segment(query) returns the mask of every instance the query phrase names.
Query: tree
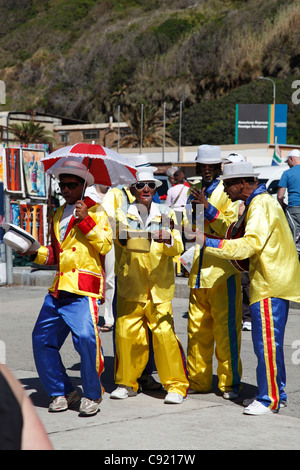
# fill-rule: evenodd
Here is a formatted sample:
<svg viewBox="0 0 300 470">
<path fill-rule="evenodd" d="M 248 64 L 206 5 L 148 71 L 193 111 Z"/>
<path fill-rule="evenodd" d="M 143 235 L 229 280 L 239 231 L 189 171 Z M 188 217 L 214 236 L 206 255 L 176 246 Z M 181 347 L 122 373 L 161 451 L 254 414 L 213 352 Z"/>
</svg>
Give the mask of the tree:
<svg viewBox="0 0 300 470">
<path fill-rule="evenodd" d="M 165 136 L 165 144 L 169 146 L 176 146 L 177 144 L 171 137 L 169 133 L 166 130 L 164 135 L 163 123 L 161 110 L 156 110 L 158 109 L 144 107 L 143 113 L 141 112 L 141 108 L 138 106 L 128 106 L 122 114 L 122 118 L 128 125 L 131 131 L 130 133 L 121 137 L 120 142 L 120 147 L 133 147 L 135 148 L 141 145 L 141 139 L 142 141 L 142 147 L 161 147 L 163 144 Z"/>
<path fill-rule="evenodd" d="M 11 127 L 16 137 L 20 142 L 29 143 L 39 143 L 52 144 L 56 143 L 53 133 L 51 131 L 47 131 L 40 123 L 36 123 L 32 120 L 28 122 L 23 122 L 20 124 L 12 124 Z"/>
</svg>

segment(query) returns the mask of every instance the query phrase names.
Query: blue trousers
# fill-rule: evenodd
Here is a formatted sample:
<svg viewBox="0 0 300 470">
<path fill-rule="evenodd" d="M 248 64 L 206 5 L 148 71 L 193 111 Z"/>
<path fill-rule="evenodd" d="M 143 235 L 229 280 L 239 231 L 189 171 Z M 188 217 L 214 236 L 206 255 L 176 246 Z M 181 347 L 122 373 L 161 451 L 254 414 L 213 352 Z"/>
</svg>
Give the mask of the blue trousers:
<svg viewBox="0 0 300 470">
<path fill-rule="evenodd" d="M 279 298 L 267 298 L 259 302 L 255 303 L 250 306 L 252 322 L 252 338 L 255 352 L 258 362 L 256 371 L 258 390 L 256 399 L 269 408 L 276 411 L 280 406 L 280 400 L 286 400 L 287 396 L 284 390 L 286 383 L 286 376 L 284 358 L 284 336 L 285 328 L 288 316 L 289 302 Z"/>
<path fill-rule="evenodd" d="M 46 296 L 37 321 L 32 334 L 34 358 L 39 376 L 44 388 L 49 396 L 65 395 L 75 390 L 67 374 L 59 352 L 67 336 L 71 332 L 74 346 L 81 358 L 81 371 L 82 385 L 84 396 L 91 399 L 97 399 L 101 397 L 103 392 L 100 379 L 104 366 L 101 344 L 97 326 L 98 305 L 97 299 L 85 296 L 80 296 L 65 292 L 61 292 L 60 299 L 54 298 L 50 293 Z"/>
</svg>

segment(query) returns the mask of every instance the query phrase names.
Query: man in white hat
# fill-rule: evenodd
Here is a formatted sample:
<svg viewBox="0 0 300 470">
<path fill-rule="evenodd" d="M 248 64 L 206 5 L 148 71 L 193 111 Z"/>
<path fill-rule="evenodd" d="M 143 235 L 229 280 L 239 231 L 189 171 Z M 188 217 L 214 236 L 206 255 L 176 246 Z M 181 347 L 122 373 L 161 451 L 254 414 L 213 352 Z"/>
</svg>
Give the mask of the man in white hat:
<svg viewBox="0 0 300 470">
<path fill-rule="evenodd" d="M 166 172 L 166 176 L 168 177 L 169 184 L 170 182 L 171 186 L 173 186 L 175 182 L 174 179 L 174 175 L 178 170 L 179 172 L 180 168 L 176 166 L 174 166 L 169 168 L 168 168 Z"/>
<path fill-rule="evenodd" d="M 296 242 L 300 235 L 300 152 L 298 149 L 294 149 L 289 152 L 286 161 L 291 169 L 285 171 L 282 175 L 279 182 L 277 196 L 278 201 L 284 210 L 295 242 Z M 286 191 L 288 192 L 288 203 L 287 206 L 284 202 Z M 298 248 L 298 253 L 300 256 L 300 251 Z"/>
<path fill-rule="evenodd" d="M 300 302 L 300 267 L 294 242 L 282 209 L 275 199 L 267 192 L 264 184 L 259 185 L 254 171 L 251 163 L 241 162 L 224 165 L 223 175 L 219 177 L 223 182 L 225 191 L 232 201 L 244 200 L 246 208 L 244 236 L 237 239 L 210 239 L 198 233 L 198 242 L 205 244 L 204 253 L 214 256 L 218 259 L 237 260 L 249 259 L 250 291 L 250 305 L 252 321 L 252 335 L 254 350 L 258 360 L 257 373 L 258 392 L 255 399 L 246 400 L 244 414 L 259 415 L 274 412 L 278 412 L 280 405 L 285 407 L 287 398 L 284 390 L 286 382 L 283 348 L 284 342 L 284 332 L 288 314 L 289 300 Z"/>
<path fill-rule="evenodd" d="M 217 259 L 204 253 L 200 246 L 196 245 L 194 259 L 189 278 L 190 295 L 188 325 L 187 363 L 191 388 L 189 393 L 210 392 L 212 387 L 214 344 L 216 345 L 216 355 L 218 362 L 218 386 L 225 399 L 234 399 L 238 397 L 240 386 L 242 369 L 240 356 L 241 338 L 241 276 L 227 260 Z M 195 210 L 198 204 L 204 204 L 204 232 L 212 235 L 225 236 L 229 226 L 238 219 L 238 202 L 232 202 L 224 191 L 223 184 L 217 179 L 221 172 L 221 165 L 222 161 L 220 147 L 208 145 L 201 145 L 198 149 L 196 161 L 196 173 L 202 177 L 202 182 L 191 188 L 188 204 L 191 203 Z M 192 223 L 197 223 L 197 216 L 190 215 L 187 209 L 188 220 L 192 218 Z"/>
<path fill-rule="evenodd" d="M 251 316 L 249 304 L 249 283 L 250 285 L 249 272 L 245 271 L 241 273 L 242 296 L 242 331 L 251 331 Z M 241 154 L 232 152 L 223 160 L 223 164 L 236 163 L 246 161 L 245 157 Z M 244 212 L 245 206 L 243 201 L 239 201 L 239 217 Z"/>
<path fill-rule="evenodd" d="M 103 199 L 101 204 L 107 213 L 111 224 L 115 232 L 115 217 L 116 211 L 120 208 L 126 212 L 129 205 L 134 202 L 135 198 L 130 189 L 130 187 L 123 186 L 122 188 L 110 188 Z M 155 365 L 153 349 L 151 344 L 149 356 L 149 360 L 139 380 L 139 383 L 142 389 L 147 390 L 158 390 L 162 385 L 155 380 L 152 374 L 155 369 Z M 109 275 L 109 279 L 113 273 L 114 279 L 117 279 L 119 266 L 120 266 L 120 258 L 123 250 L 120 247 L 115 241 L 115 236 L 114 238 L 113 254 L 114 256 L 114 271 L 112 274 L 112 267 Z M 150 165 L 147 155 L 143 154 L 133 157 L 133 163 L 138 170 L 145 168 L 151 167 L 151 171 L 156 172 L 157 168 Z M 116 290 L 116 281 L 115 284 L 114 295 L 112 304 L 114 321 L 112 322 L 115 326 L 116 314 L 116 299 L 117 295 Z M 154 196 L 154 202 L 158 202 L 159 198 L 156 193 Z"/>
<path fill-rule="evenodd" d="M 182 348 L 174 331 L 172 309 L 172 301 L 175 291 L 173 257 L 178 255 L 184 250 L 179 230 L 168 231 L 162 227 L 162 209 L 160 205 L 153 202 L 153 197 L 158 186 L 162 184 L 153 174 L 153 168 L 147 167 L 140 170 L 137 174 L 137 182 L 131 188 L 135 201 L 125 210 L 119 209 L 116 214 L 117 224 L 116 241 L 122 250 L 118 272 L 117 285 L 117 301 L 115 382 L 118 386 L 111 394 L 112 399 L 123 399 L 137 395 L 138 387 L 138 380 L 147 363 L 149 352 L 149 341 L 148 328 L 151 330 L 156 367 L 162 384 L 168 392 L 164 403 L 181 404 L 185 398 L 189 385 Z M 149 245 L 141 252 L 138 245 L 139 241 L 130 240 L 133 245 L 131 249 L 127 240 L 127 232 L 134 231 L 139 234 L 141 230 L 150 235 L 142 241 Z M 174 220 L 175 215 L 173 210 L 166 207 L 166 214 Z"/>
<path fill-rule="evenodd" d="M 80 400 L 80 415 L 88 416 L 97 414 L 103 391 L 100 376 L 104 368 L 100 339 L 97 327 L 98 303 L 104 301 L 104 272 L 101 258 L 111 249 L 113 235 L 106 212 L 90 198 L 81 199 L 85 184 L 90 185 L 94 183 L 94 179 L 81 162 L 69 160 L 54 173 L 59 179 L 59 186 L 66 203 L 58 208 L 53 217 L 51 228 L 51 242 L 49 246 L 41 246 L 35 254 L 33 262 L 43 265 L 57 265 L 58 270 L 42 307 L 32 335 L 34 357 L 38 373 L 42 383 L 51 400 L 49 412 L 65 411 L 79 401 L 80 397 L 71 382 L 61 361 L 60 350 L 67 336 L 71 332 L 75 348 L 81 356 L 81 372 L 84 397 Z"/>
</svg>

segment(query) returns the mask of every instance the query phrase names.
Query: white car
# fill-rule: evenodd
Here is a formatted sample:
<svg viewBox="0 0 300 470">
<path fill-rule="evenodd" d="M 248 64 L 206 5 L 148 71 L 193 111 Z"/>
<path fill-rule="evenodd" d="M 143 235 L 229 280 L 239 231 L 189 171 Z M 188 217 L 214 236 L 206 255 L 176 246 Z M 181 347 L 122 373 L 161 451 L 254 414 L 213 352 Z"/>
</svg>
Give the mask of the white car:
<svg viewBox="0 0 300 470">
<path fill-rule="evenodd" d="M 281 176 L 283 172 L 289 169 L 289 166 L 286 164 L 275 166 L 268 166 L 256 167 L 254 171 L 259 172 L 258 178 L 260 183 L 265 183 L 268 191 L 273 197 L 277 199 L 277 194 L 278 186 Z M 287 191 L 284 202 L 287 203 Z"/>
</svg>

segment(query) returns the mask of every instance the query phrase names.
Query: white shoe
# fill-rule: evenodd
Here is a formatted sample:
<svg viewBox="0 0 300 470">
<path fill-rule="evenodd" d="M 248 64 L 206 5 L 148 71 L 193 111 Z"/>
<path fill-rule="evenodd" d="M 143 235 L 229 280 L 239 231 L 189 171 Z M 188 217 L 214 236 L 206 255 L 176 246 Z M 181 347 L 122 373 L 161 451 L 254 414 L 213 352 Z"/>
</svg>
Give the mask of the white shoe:
<svg viewBox="0 0 300 470">
<path fill-rule="evenodd" d="M 249 415 L 260 415 L 269 414 L 273 412 L 278 412 L 278 410 L 272 410 L 265 406 L 260 402 L 256 400 L 255 400 L 251 403 L 245 408 L 243 413 Z"/>
<path fill-rule="evenodd" d="M 244 407 L 248 407 L 255 399 L 256 398 L 253 398 L 249 399 L 244 399 L 243 401 L 243 405 Z M 287 400 L 280 400 L 280 408 L 282 408 L 287 407 Z"/>
<path fill-rule="evenodd" d="M 252 330 L 252 326 L 251 322 L 246 321 L 246 322 L 243 323 L 242 327 L 242 331 L 250 331 Z"/>
<path fill-rule="evenodd" d="M 132 387 L 127 386 L 123 385 L 120 385 L 110 394 L 110 398 L 115 399 L 125 399 L 129 397 L 136 396 L 137 394 L 138 393 L 134 391 Z"/>
<path fill-rule="evenodd" d="M 166 404 L 181 404 L 186 398 L 182 395 L 178 393 L 169 392 L 166 396 L 164 402 Z"/>
<path fill-rule="evenodd" d="M 231 391 L 227 391 L 223 393 L 223 398 L 229 400 L 233 400 L 238 398 L 238 393 Z"/>
<path fill-rule="evenodd" d="M 73 406 L 80 401 L 80 397 L 78 393 L 74 390 L 65 396 L 54 396 L 52 397 L 51 402 L 48 409 L 49 412 L 57 412 L 66 411 L 68 408 Z"/>
<path fill-rule="evenodd" d="M 102 398 L 96 399 L 96 400 L 83 397 L 81 401 L 80 407 L 79 410 L 80 416 L 92 416 L 97 414 L 99 410 L 99 406 L 102 400 Z"/>
</svg>

